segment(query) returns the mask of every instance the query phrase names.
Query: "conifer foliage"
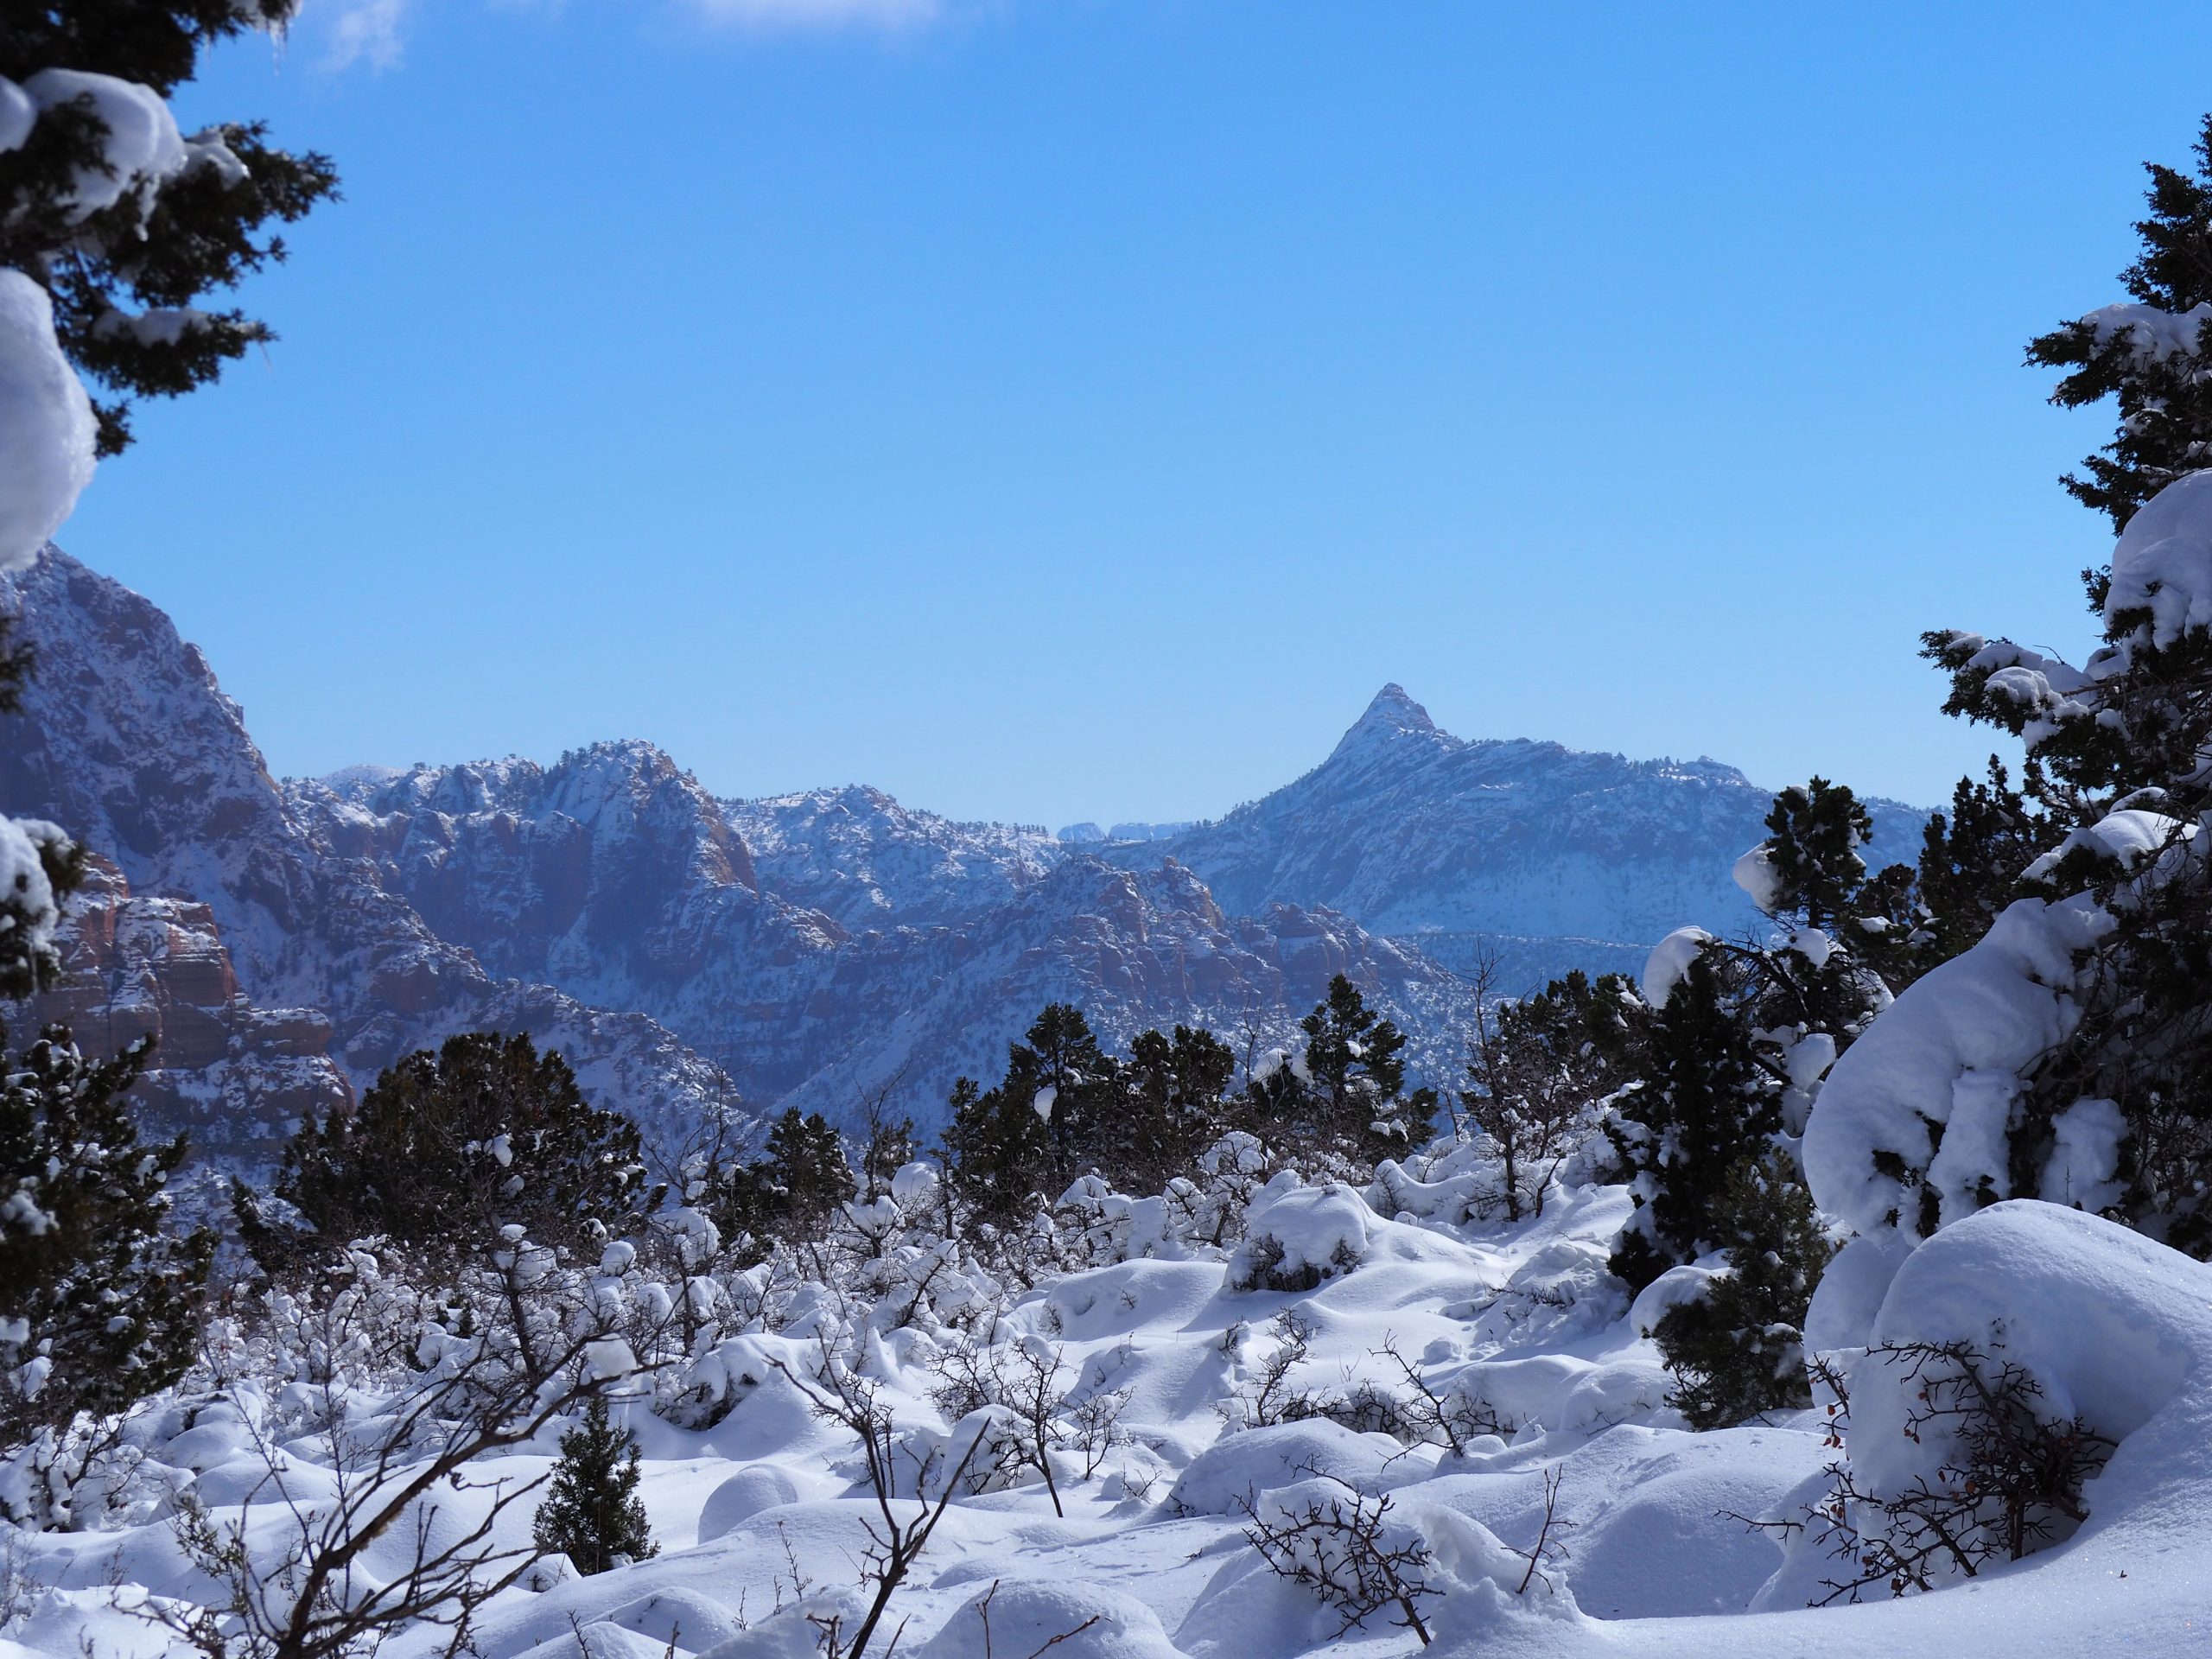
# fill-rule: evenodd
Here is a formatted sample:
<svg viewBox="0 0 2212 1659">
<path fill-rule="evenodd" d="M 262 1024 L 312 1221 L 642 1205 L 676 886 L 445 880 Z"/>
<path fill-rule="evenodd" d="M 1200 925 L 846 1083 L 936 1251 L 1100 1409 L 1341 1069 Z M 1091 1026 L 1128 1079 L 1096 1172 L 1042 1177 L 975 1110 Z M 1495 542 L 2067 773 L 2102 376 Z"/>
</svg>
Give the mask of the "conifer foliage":
<svg viewBox="0 0 2212 1659">
<path fill-rule="evenodd" d="M 652 1540 L 648 1516 L 638 1492 L 641 1477 L 639 1444 L 632 1431 L 613 1425 L 605 1400 L 595 1395 L 587 1403 L 580 1424 L 560 1437 L 561 1455 L 533 1523 L 533 1537 L 540 1550 L 565 1554 L 581 1573 L 591 1575 L 658 1554 L 659 1546 Z"/>
<path fill-rule="evenodd" d="M 618 1112 L 592 1108 L 559 1053 L 538 1052 L 526 1033 L 473 1033 L 449 1039 L 438 1052 L 418 1051 L 385 1071 L 353 1111 L 305 1123 L 287 1146 L 276 1190 L 330 1242 L 380 1234 L 404 1243 L 435 1246 L 458 1237 L 490 1237 L 500 1226 L 520 1225 L 542 1243 L 582 1246 L 632 1229 L 651 1207 L 636 1125 Z"/>
<path fill-rule="evenodd" d="M 336 191 L 336 173 L 327 157 L 277 149 L 261 123 L 223 123 L 181 135 L 165 102 L 213 45 L 251 29 L 281 30 L 295 10 L 295 0 L 131 0 L 130 3 L 0 4 L 0 76 L 20 86 L 32 118 L 17 143 L 0 147 L 0 267 L 23 271 L 51 296 L 57 341 L 79 371 L 113 395 L 96 406 L 103 454 L 126 446 L 130 399 L 188 392 L 273 334 L 237 308 L 200 309 L 194 302 L 285 257 L 283 240 L 269 227 L 295 221 Z"/>
<path fill-rule="evenodd" d="M 727 1238 L 751 1238 L 754 1249 L 763 1252 L 774 1243 L 822 1238 L 836 1208 L 855 1196 L 857 1185 L 837 1131 L 818 1113 L 804 1116 L 794 1108 L 785 1109 L 771 1129 L 763 1157 L 734 1172 L 714 1211 L 714 1219 Z"/>
<path fill-rule="evenodd" d="M 1727 1248 L 1729 1268 L 1708 1283 L 1702 1296 L 1669 1307 L 1652 1333 L 1679 1384 L 1669 1400 L 1698 1429 L 1732 1426 L 1764 1412 L 1810 1406 L 1801 1334 L 1812 1292 L 1832 1251 L 1809 1196 L 1788 1154 L 1775 1151 L 1758 1161 L 1745 1160 L 1731 1170 L 1718 1198 L 1711 1231 Z"/>
<path fill-rule="evenodd" d="M 166 1182 L 185 1155 L 183 1137 L 159 1147 L 140 1144 L 126 1097 L 149 1058 L 151 1044 L 143 1041 L 111 1060 L 87 1060 L 57 1027 L 8 1064 L 0 1088 L 0 1447 L 21 1445 L 41 1428 L 64 1427 L 80 1411 L 110 1413 L 167 1385 L 183 1373 L 194 1353 L 213 1240 L 204 1230 L 180 1237 L 170 1226 Z"/>
</svg>

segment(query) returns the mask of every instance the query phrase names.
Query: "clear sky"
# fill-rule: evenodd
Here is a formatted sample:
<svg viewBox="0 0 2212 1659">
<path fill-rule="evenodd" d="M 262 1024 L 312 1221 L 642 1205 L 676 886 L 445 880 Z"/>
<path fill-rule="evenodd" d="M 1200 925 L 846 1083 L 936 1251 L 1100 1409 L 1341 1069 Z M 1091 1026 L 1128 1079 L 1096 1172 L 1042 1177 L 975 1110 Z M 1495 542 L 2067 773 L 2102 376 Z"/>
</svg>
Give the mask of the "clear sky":
<svg viewBox="0 0 2212 1659">
<path fill-rule="evenodd" d="M 215 389 L 139 416 L 140 447 L 102 469 L 62 543 L 162 604 L 208 653 L 279 773 L 559 751 L 600 736 L 649 737 L 728 795 L 861 780 L 948 814 L 1034 821 L 1212 816 L 1310 767 L 1384 680 L 1400 681 L 1452 731 L 1733 761 L 1768 785 L 1814 772 L 1931 804 L 1991 741 L 1942 717 L 1917 632 L 1961 625 L 2078 654 L 2090 632 L 2072 572 L 2107 556 L 2104 532 L 2052 482 L 2110 423 L 2050 410 L 2020 353 L 2031 334 L 2116 296 L 2147 156 L 2181 161 L 2212 98 L 2212 11 L 2155 7 L 1559 7 L 1211 0 L 314 0 L 286 50 L 230 49 L 183 102 L 187 118 L 267 116 L 281 139 L 335 156 L 348 198 L 298 229 L 292 263 L 246 296 L 283 338 Z"/>
</svg>

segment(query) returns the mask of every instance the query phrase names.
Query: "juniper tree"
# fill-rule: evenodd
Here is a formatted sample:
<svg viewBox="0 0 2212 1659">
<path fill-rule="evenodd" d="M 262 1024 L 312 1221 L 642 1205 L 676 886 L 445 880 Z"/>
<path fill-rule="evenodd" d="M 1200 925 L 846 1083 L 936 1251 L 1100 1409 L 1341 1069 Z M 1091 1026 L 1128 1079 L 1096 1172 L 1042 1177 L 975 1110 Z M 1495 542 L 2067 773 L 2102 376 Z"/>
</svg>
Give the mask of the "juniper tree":
<svg viewBox="0 0 2212 1659">
<path fill-rule="evenodd" d="M 1752 1027 L 1741 1014 L 1738 969 L 1717 951 L 1697 954 L 1648 1021 L 1647 1076 L 1607 1129 L 1631 1176 L 1632 1211 L 1608 1263 L 1612 1272 L 1639 1291 L 1671 1266 L 1693 1260 L 1719 1246 L 1714 1230 L 1718 1202 L 1731 1170 L 1744 1159 L 1764 1155 L 1781 1124 L 1779 1085 L 1754 1053 Z"/>
<path fill-rule="evenodd" d="M 491 1237 L 501 1225 L 522 1225 L 542 1243 L 582 1247 L 635 1227 L 651 1207 L 636 1126 L 620 1113 L 591 1107 L 560 1054 L 538 1052 L 526 1033 L 472 1033 L 450 1038 L 437 1052 L 419 1051 L 385 1071 L 353 1109 L 306 1122 L 287 1145 L 275 1190 L 333 1243 L 377 1233 L 409 1244 L 440 1247 L 454 1239 Z"/>
<path fill-rule="evenodd" d="M 604 1399 L 594 1395 L 586 1405 L 581 1423 L 560 1436 L 561 1458 L 552 1471 L 546 1497 L 537 1509 L 531 1532 L 540 1550 L 565 1554 L 580 1573 L 589 1576 L 658 1554 L 659 1546 L 652 1540 L 648 1516 L 637 1493 L 641 1477 L 639 1444 L 632 1431 L 613 1425 Z"/>
<path fill-rule="evenodd" d="M 1306 1043 L 1300 1063 L 1280 1066 L 1249 1084 L 1243 1111 L 1252 1128 L 1268 1142 L 1353 1168 L 1370 1166 L 1382 1157 L 1401 1157 L 1429 1140 L 1438 1099 L 1433 1089 L 1405 1090 L 1404 1037 L 1393 1022 L 1368 1008 L 1361 993 L 1344 975 L 1332 977 L 1325 999 L 1300 1023 Z"/>
<path fill-rule="evenodd" d="M 2120 418 L 2114 441 L 2082 463 L 2087 476 L 2069 474 L 2062 481 L 2076 499 L 2108 515 L 2116 531 L 2166 484 L 2212 461 L 2212 341 L 2202 338 L 2212 299 L 2212 116 L 2206 117 L 2193 149 L 2196 164 L 2190 171 L 2149 162 L 2148 213 L 2135 224 L 2141 250 L 2120 278 L 2136 304 L 2106 307 L 2031 340 L 2026 357 L 2031 365 L 2064 370 L 2050 400 L 2069 409 L 2114 398 Z"/>
<path fill-rule="evenodd" d="M 22 103 L 6 114 L 32 118 L 19 143 L 0 149 L 0 266 L 24 272 L 52 297 L 57 341 L 79 372 L 110 395 L 96 404 L 101 454 L 113 454 L 129 442 L 128 408 L 133 398 L 180 395 L 218 376 L 223 365 L 274 337 L 267 325 L 234 308 L 202 309 L 194 303 L 286 256 L 276 226 L 296 221 L 336 191 L 336 174 L 327 157 L 276 148 L 261 122 L 222 122 L 188 135 L 179 134 L 166 103 L 215 44 L 253 29 L 282 29 L 295 10 L 295 0 L 135 0 L 126 4 L 10 3 L 0 6 L 0 76 L 20 87 Z"/>
<path fill-rule="evenodd" d="M 1117 1109 L 1122 1102 L 1121 1065 L 1101 1049 L 1083 1014 L 1069 1004 L 1048 1004 L 1020 1041 L 1009 1045 L 1007 1069 L 1001 1081 L 987 1091 L 966 1077 L 957 1081 L 944 1143 L 957 1193 L 979 1218 L 995 1223 L 1009 1221 L 1038 1199 L 1054 1198 L 1080 1174 L 1116 1173 L 1115 1154 L 1122 1130 Z"/>
<path fill-rule="evenodd" d="M 818 1113 L 803 1116 L 796 1108 L 787 1108 L 771 1129 L 762 1158 L 735 1171 L 715 1207 L 713 1218 L 727 1237 L 750 1236 L 759 1249 L 774 1243 L 822 1239 L 839 1205 L 854 1197 L 857 1186 L 838 1132 Z"/>
<path fill-rule="evenodd" d="M 0 1445 L 18 1446 L 41 1428 L 67 1426 L 78 1412 L 111 1413 L 175 1381 L 193 1358 L 213 1240 L 203 1229 L 180 1236 L 172 1225 L 166 1182 L 186 1155 L 184 1139 L 151 1147 L 140 1143 L 126 1096 L 151 1056 L 151 1041 L 142 1041 L 112 1059 L 87 1059 L 56 1027 L 8 1064 L 0 1085 Z"/>
<path fill-rule="evenodd" d="M 1678 1384 L 1668 1400 L 1699 1429 L 1731 1426 L 1764 1413 L 1811 1405 L 1802 1348 L 1802 1328 L 1812 1293 L 1832 1249 L 1795 1165 L 1786 1154 L 1774 1151 L 1761 1160 L 1745 1159 L 1731 1170 L 1717 1198 L 1712 1236 L 1726 1248 L 1727 1270 L 1709 1281 L 1700 1298 L 1669 1307 L 1652 1333 Z"/>
<path fill-rule="evenodd" d="M 1209 1030 L 1177 1025 L 1170 1036 L 1151 1029 L 1135 1038 L 1122 1077 L 1122 1096 L 1117 1115 L 1122 1127 L 1116 1138 L 1117 1182 L 1134 1192 L 1160 1192 L 1174 1177 L 1185 1173 L 1197 1157 L 1228 1127 L 1226 1096 L 1236 1066 L 1234 1052 Z"/>
</svg>

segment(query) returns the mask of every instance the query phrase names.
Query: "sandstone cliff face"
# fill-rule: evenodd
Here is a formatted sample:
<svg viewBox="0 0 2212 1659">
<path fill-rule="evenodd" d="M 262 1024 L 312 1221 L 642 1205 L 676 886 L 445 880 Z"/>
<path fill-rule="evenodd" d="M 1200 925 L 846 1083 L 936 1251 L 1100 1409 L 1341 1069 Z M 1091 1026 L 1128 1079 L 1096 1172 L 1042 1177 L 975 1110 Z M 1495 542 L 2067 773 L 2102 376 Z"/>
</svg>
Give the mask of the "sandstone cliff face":
<svg viewBox="0 0 2212 1659">
<path fill-rule="evenodd" d="M 97 858 L 70 907 L 64 976 L 54 989 L 25 1003 L 15 1015 L 18 1035 L 62 1024 L 87 1054 L 110 1054 L 143 1037 L 155 1039 L 154 1059 L 134 1095 L 141 1125 L 150 1136 L 165 1139 L 185 1131 L 200 1154 L 235 1166 L 261 1169 L 302 1119 L 350 1107 L 354 1090 L 329 1052 L 334 1032 L 329 1018 L 316 1009 L 259 1007 L 243 992 L 210 907 L 188 900 L 134 895 L 114 864 Z"/>
</svg>

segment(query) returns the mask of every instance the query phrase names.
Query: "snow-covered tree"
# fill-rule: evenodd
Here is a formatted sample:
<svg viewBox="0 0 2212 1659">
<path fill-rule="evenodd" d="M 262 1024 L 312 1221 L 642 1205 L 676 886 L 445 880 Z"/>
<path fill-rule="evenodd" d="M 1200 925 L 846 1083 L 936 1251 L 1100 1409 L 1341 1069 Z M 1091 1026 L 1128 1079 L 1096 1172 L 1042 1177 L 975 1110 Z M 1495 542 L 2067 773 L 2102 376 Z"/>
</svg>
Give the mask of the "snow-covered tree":
<svg viewBox="0 0 2212 1659">
<path fill-rule="evenodd" d="M 161 1147 L 140 1144 L 126 1097 L 151 1052 L 143 1041 L 113 1059 L 87 1060 L 56 1027 L 8 1064 L 0 1088 L 0 1447 L 19 1447 L 42 1430 L 65 1429 L 79 1412 L 111 1413 L 177 1379 L 192 1357 L 213 1241 L 204 1230 L 181 1236 L 171 1224 L 166 1182 L 185 1154 L 182 1137 Z"/>
<path fill-rule="evenodd" d="M 2035 360 L 2071 365 L 2061 402 L 2119 398 L 2122 434 L 2073 491 L 2124 526 L 2107 567 L 2083 573 L 2102 638 L 2081 667 L 2012 642 L 1955 630 L 1925 635 L 1926 651 L 1953 678 L 1946 710 L 2012 733 L 2028 751 L 2018 791 L 2001 776 L 1962 791 L 1942 877 L 1960 889 L 1959 923 L 1995 912 L 1981 940 L 1918 982 L 1834 1071 L 1808 1133 L 1808 1171 L 1822 1205 L 1862 1230 L 1893 1225 L 1917 1236 L 2008 1196 L 2038 1196 L 2120 1218 L 2201 1255 L 2212 1254 L 2212 885 L 2201 832 L 2212 805 L 2212 472 L 2200 471 L 2212 422 L 2198 334 L 2212 304 L 2212 266 L 2204 260 L 2212 177 L 2153 168 L 2152 214 L 2140 224 L 2144 252 L 2124 278 L 2136 297 L 2036 342 Z"/>
<path fill-rule="evenodd" d="M 2212 341 L 2202 338 L 2203 323 L 2212 316 L 2212 117 L 2207 118 L 2194 149 L 2196 166 L 2191 172 L 2149 162 L 2148 214 L 2136 224 L 2142 251 L 2120 276 L 2133 302 L 2107 305 L 2033 340 L 2027 351 L 2030 363 L 2064 370 L 2051 401 L 2069 409 L 2115 399 L 2120 419 L 2114 442 L 2082 462 L 2087 476 L 2069 474 L 2063 484 L 2080 501 L 2110 516 L 2115 531 L 2124 530 L 2134 512 L 2171 482 L 2212 461 Z"/>
<path fill-rule="evenodd" d="M 497 1226 L 521 1226 L 548 1243 L 594 1248 L 607 1236 L 633 1230 L 651 1207 L 636 1126 L 620 1113 L 591 1107 L 558 1052 L 539 1052 L 525 1033 L 471 1033 L 451 1038 L 437 1052 L 418 1051 L 385 1071 L 353 1110 L 305 1123 L 287 1146 L 276 1189 L 333 1245 L 374 1234 L 432 1248 L 457 1237 L 490 1237 Z"/>
<path fill-rule="evenodd" d="M 326 157 L 276 148 L 261 123 L 224 123 L 182 134 L 168 101 L 213 45 L 250 30 L 282 30 L 296 0 L 167 0 L 166 3 L 10 5 L 0 29 L 0 267 L 30 279 L 50 302 L 52 336 L 67 359 L 110 397 L 95 406 L 98 452 L 111 454 L 129 442 L 128 407 L 132 398 L 181 394 L 206 382 L 272 333 L 237 308 L 200 309 L 194 302 L 285 257 L 283 239 L 269 227 L 297 220 L 336 190 L 335 171 Z"/>
<path fill-rule="evenodd" d="M 1439 1099 L 1432 1088 L 1407 1089 L 1402 1053 L 1407 1039 L 1392 1021 L 1367 1007 L 1363 995 L 1346 976 L 1332 977 L 1325 1000 L 1300 1021 L 1305 1041 L 1301 1053 L 1280 1055 L 1250 1080 L 1242 1108 L 1249 1127 L 1266 1142 L 1296 1154 L 1316 1157 L 1345 1171 L 1370 1169 L 1382 1158 L 1402 1157 L 1430 1140 Z"/>
</svg>

